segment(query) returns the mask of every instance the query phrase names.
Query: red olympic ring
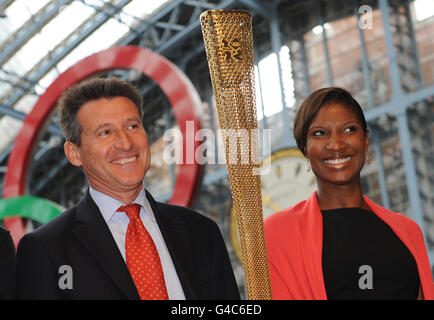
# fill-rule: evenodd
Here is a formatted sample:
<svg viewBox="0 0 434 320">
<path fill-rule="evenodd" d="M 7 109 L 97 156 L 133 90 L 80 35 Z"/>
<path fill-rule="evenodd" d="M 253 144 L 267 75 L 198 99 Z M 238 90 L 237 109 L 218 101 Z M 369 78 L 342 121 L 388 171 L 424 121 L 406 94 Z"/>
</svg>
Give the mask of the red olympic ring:
<svg viewBox="0 0 434 320">
<path fill-rule="evenodd" d="M 16 139 L 8 161 L 8 169 L 5 177 L 4 192 L 4 198 L 24 195 L 26 191 L 26 180 L 28 173 L 28 167 L 35 143 L 40 133 L 56 106 L 58 99 L 62 92 L 70 86 L 98 73 L 118 69 L 129 69 L 136 70 L 141 72 L 156 82 L 167 97 L 171 105 L 177 122 L 183 135 L 183 154 L 185 158 L 188 152 L 195 151 L 199 145 L 199 141 L 189 141 L 194 150 L 188 150 L 186 140 L 186 121 L 193 121 L 193 133 L 189 132 L 189 136 L 194 137 L 196 132 L 200 129 L 200 121 L 197 111 L 200 107 L 200 99 L 195 89 L 187 77 L 172 63 L 160 55 L 149 50 L 135 46 L 124 46 L 120 47 L 114 47 L 87 57 L 68 69 L 55 80 L 40 97 L 30 113 L 26 116 L 23 126 Z M 186 163 L 184 158 L 184 163 L 179 165 L 179 170 L 176 179 L 173 193 L 169 203 L 186 206 L 191 203 L 199 176 L 200 165 L 194 159 L 192 164 Z M 25 232 L 24 224 L 20 217 L 11 217 L 4 220 L 5 227 L 9 229 L 16 245 Z"/>
</svg>

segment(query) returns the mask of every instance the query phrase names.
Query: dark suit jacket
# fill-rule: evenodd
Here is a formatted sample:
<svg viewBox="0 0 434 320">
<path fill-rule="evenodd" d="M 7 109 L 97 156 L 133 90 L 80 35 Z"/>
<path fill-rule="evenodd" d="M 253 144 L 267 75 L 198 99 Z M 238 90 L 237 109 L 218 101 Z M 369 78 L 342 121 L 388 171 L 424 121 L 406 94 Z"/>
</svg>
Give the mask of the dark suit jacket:
<svg viewBox="0 0 434 320">
<path fill-rule="evenodd" d="M 15 246 L 13 242 L 12 238 L 8 230 L 0 226 L 0 299 L 14 299 L 15 279 L 16 255 L 15 250 Z"/>
<path fill-rule="evenodd" d="M 25 235 L 20 241 L 17 252 L 17 299 L 140 299 L 122 256 L 100 211 L 87 190 L 83 199 L 75 206 L 41 227 Z M 170 253 L 184 292 L 187 299 L 239 299 L 239 294 L 227 251 L 218 226 L 210 219 L 188 208 L 156 202 L 149 193 L 146 193 L 167 247 Z M 63 265 L 70 266 L 72 271 L 72 288 L 63 288 L 58 282 L 64 282 L 67 272 L 59 268 Z"/>
</svg>

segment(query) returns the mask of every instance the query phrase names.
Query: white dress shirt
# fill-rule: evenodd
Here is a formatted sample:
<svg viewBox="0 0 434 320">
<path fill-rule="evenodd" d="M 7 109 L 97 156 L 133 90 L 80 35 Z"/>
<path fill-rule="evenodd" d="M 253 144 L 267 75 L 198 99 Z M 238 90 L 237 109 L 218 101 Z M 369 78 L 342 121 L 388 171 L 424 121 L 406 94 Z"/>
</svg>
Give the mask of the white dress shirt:
<svg viewBox="0 0 434 320">
<path fill-rule="evenodd" d="M 151 207 L 146 197 L 144 189 L 143 188 L 133 203 L 141 204 L 140 217 L 144 226 L 155 243 L 161 262 L 166 286 L 169 299 L 174 300 L 185 300 L 185 296 L 182 288 L 172 260 L 157 223 Z M 89 191 L 92 198 L 98 207 L 105 220 L 120 251 L 125 261 L 125 240 L 127 228 L 129 223 L 129 219 L 125 212 L 115 212 L 119 207 L 127 205 L 119 201 L 90 187 Z"/>
</svg>

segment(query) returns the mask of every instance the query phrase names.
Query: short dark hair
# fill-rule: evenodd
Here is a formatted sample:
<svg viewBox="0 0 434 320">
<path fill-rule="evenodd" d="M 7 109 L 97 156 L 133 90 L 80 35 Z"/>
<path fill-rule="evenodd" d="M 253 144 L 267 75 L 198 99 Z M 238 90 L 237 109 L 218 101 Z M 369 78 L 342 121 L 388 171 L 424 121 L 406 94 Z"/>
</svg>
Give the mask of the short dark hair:
<svg viewBox="0 0 434 320">
<path fill-rule="evenodd" d="M 337 87 L 329 87 L 318 89 L 311 93 L 303 102 L 300 106 L 295 116 L 293 130 L 295 139 L 298 147 L 302 153 L 306 156 L 306 147 L 308 130 L 311 123 L 317 114 L 321 107 L 329 103 L 339 103 L 348 106 L 355 112 L 361 123 L 365 134 L 368 130 L 367 123 L 362 109 L 360 105 L 347 90 Z"/>
<path fill-rule="evenodd" d="M 85 103 L 103 98 L 108 99 L 119 97 L 125 97 L 131 100 L 137 107 L 142 120 L 143 109 L 143 99 L 138 89 L 131 84 L 118 78 L 112 77 L 110 78 L 95 78 L 90 80 L 86 80 L 70 87 L 62 93 L 58 103 L 59 111 L 59 122 L 66 140 L 80 146 L 81 144 L 81 136 L 82 128 L 77 116 L 79 110 Z"/>
</svg>

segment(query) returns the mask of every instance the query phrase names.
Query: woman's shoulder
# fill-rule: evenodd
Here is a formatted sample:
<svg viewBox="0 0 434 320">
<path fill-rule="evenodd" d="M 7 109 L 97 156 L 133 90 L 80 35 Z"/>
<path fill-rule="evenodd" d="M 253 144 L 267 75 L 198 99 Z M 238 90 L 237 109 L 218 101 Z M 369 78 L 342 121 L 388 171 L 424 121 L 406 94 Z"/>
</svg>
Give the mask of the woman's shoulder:
<svg viewBox="0 0 434 320">
<path fill-rule="evenodd" d="M 295 205 L 274 213 L 270 215 L 264 220 L 264 224 L 265 228 L 281 228 L 290 223 L 295 222 L 303 217 L 303 213 L 305 212 L 306 200 L 303 200 Z"/>
<path fill-rule="evenodd" d="M 388 222 L 397 225 L 404 227 L 410 230 L 420 230 L 419 225 L 413 220 L 407 216 L 401 213 L 395 212 L 383 207 L 369 199 L 370 198 L 365 197 L 365 200 L 369 206 L 378 216 L 384 220 L 388 220 Z"/>
</svg>

